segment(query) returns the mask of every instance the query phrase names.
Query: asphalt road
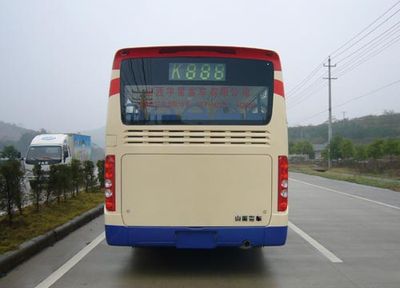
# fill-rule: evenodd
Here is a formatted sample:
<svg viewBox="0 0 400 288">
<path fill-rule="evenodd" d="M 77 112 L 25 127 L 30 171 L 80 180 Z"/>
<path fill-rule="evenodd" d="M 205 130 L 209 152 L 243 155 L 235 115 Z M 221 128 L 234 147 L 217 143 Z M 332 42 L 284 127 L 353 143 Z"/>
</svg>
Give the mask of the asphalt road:
<svg viewBox="0 0 400 288">
<path fill-rule="evenodd" d="M 111 247 L 105 244 L 103 230 L 103 217 L 98 218 L 18 267 L 0 280 L 0 288 L 25 287 L 43 288 L 50 287 L 120 287 L 262 287 L 335 287 L 353 287 L 400 288 L 400 193 L 386 190 L 299 174 L 290 173 L 290 226 L 287 245 L 282 247 L 271 247 L 247 250 L 232 249 L 202 250 L 150 249 L 145 248 Z"/>
</svg>

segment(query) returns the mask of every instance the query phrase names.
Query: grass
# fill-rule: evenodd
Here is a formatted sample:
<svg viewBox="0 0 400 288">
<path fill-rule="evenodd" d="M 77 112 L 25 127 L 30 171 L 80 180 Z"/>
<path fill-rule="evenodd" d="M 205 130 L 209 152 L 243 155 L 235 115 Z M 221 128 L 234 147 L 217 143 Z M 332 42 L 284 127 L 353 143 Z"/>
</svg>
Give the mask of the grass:
<svg viewBox="0 0 400 288">
<path fill-rule="evenodd" d="M 331 179 L 340 180 L 355 183 L 371 186 L 375 187 L 388 189 L 400 192 L 400 180 L 392 177 L 385 176 L 385 178 L 375 175 L 365 174 L 361 174 L 357 171 L 353 170 L 349 168 L 332 168 L 326 171 L 316 171 L 311 164 L 289 164 L 290 171 L 296 172 L 323 177 Z"/>
<path fill-rule="evenodd" d="M 12 226 L 9 226 L 7 216 L 0 216 L 0 254 L 17 249 L 20 244 L 28 240 L 45 233 L 63 224 L 85 212 L 101 204 L 104 200 L 104 194 L 100 192 L 87 193 L 81 192 L 78 196 L 69 199 L 60 203 L 61 204 L 52 203 L 48 205 L 42 205 L 40 211 L 38 212 L 31 206 L 24 208 L 22 217 L 19 213 L 14 214 L 13 222 Z"/>
</svg>

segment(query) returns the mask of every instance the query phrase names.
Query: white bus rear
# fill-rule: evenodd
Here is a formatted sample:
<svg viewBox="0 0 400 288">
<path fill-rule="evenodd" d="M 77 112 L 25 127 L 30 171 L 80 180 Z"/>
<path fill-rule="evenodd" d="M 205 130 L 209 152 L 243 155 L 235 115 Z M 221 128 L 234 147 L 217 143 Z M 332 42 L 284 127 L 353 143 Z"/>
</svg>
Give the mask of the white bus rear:
<svg viewBox="0 0 400 288">
<path fill-rule="evenodd" d="M 122 49 L 115 54 L 111 82 L 106 133 L 106 191 L 105 220 L 107 241 L 110 245 L 133 246 L 174 246 L 178 248 L 214 248 L 220 246 L 262 246 L 283 245 L 286 241 L 288 218 L 288 200 L 287 128 L 282 76 L 279 56 L 274 52 L 260 49 L 229 47 L 184 46 L 180 47 L 159 47 Z"/>
</svg>

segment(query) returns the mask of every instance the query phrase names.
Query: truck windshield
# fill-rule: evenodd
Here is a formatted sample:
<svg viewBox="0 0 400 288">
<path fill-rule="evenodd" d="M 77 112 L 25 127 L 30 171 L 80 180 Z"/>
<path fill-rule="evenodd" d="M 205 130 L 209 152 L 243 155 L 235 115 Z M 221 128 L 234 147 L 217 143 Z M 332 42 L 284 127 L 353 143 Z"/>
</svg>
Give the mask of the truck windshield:
<svg viewBox="0 0 400 288">
<path fill-rule="evenodd" d="M 210 58 L 183 57 L 179 58 L 140 58 L 124 60 L 121 65 L 121 106 L 122 122 L 127 125 L 139 124 L 143 125 L 172 124 L 213 125 L 217 124 L 232 125 L 266 125 L 270 120 L 272 111 L 273 87 L 273 64 L 267 61 L 247 59 L 223 58 Z"/>
<path fill-rule="evenodd" d="M 61 147 L 59 146 L 31 146 L 28 151 L 28 153 L 26 159 L 26 163 L 29 164 L 34 164 L 44 162 L 43 164 L 53 164 L 60 163 L 61 161 Z"/>
</svg>

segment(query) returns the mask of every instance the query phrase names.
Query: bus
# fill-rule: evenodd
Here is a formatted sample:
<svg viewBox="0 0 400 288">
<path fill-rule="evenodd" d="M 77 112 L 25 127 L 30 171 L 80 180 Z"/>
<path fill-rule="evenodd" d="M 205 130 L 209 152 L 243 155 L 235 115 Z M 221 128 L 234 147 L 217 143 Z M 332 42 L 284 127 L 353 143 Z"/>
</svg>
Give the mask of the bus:
<svg viewBox="0 0 400 288">
<path fill-rule="evenodd" d="M 276 52 L 261 49 L 237 47 L 201 46 L 170 46 L 162 47 L 128 48 L 117 51 L 114 58 L 109 94 L 106 129 L 105 192 L 105 226 L 106 240 L 109 245 L 138 247 L 147 246 L 209 249 L 224 246 L 249 248 L 255 247 L 284 245 L 287 237 L 288 217 L 288 142 L 284 92 L 280 59 Z"/>
</svg>

